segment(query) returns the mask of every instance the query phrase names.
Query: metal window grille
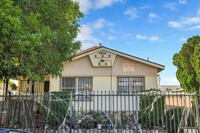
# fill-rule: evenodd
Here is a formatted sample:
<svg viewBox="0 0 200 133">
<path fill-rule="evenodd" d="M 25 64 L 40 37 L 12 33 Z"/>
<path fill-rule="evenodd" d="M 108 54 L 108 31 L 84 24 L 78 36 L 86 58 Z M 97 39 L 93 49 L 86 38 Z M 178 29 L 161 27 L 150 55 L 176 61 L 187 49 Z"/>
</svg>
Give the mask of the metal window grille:
<svg viewBox="0 0 200 133">
<path fill-rule="evenodd" d="M 143 77 L 118 77 L 118 93 L 121 94 L 125 94 L 129 93 L 140 92 L 145 89 L 145 78 Z"/>
<path fill-rule="evenodd" d="M 62 90 L 75 90 L 75 77 L 63 77 L 62 80 Z"/>
<path fill-rule="evenodd" d="M 75 93 L 81 95 L 77 98 L 80 100 L 80 99 L 85 100 L 91 100 L 91 98 L 90 94 L 92 90 L 93 85 L 92 78 L 93 77 L 63 77 L 61 81 L 62 81 L 62 90 L 72 90 L 74 94 Z M 75 98 L 74 99 L 75 101 Z"/>
</svg>

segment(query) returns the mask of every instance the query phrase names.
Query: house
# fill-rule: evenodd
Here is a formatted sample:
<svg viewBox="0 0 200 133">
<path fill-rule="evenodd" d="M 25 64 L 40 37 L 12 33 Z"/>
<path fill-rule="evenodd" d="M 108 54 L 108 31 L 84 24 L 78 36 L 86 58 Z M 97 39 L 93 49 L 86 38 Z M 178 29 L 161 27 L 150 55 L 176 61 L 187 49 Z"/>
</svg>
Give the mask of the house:
<svg viewBox="0 0 200 133">
<path fill-rule="evenodd" d="M 62 91 L 68 90 L 72 90 L 76 94 L 85 94 L 81 96 L 74 97 L 73 107 L 77 110 L 86 109 L 108 111 L 139 110 L 139 96 L 133 96 L 127 97 L 126 94 L 132 94 L 136 92 L 140 92 L 145 89 L 158 88 L 159 80 L 159 73 L 166 68 L 162 65 L 124 53 L 119 51 L 102 46 L 96 46 L 80 52 L 76 54 L 74 58 L 70 61 L 64 63 L 63 70 L 60 77 L 54 78 L 50 76 L 47 76 L 43 84 L 36 83 L 32 84 L 26 81 L 20 82 L 21 86 L 21 91 L 29 92 L 34 90 L 34 92 Z M 109 97 L 101 94 L 107 92 L 107 94 L 111 94 Z M 95 91 L 95 96 L 91 96 L 91 91 L 94 94 Z M 80 103 L 79 104 L 79 100 L 85 101 Z"/>
<path fill-rule="evenodd" d="M 50 86 L 49 90 L 52 91 L 70 90 L 83 92 L 86 91 L 114 91 L 120 93 L 126 93 L 139 92 L 146 89 L 158 88 L 159 74 L 165 67 L 162 65 L 146 60 L 118 51 L 102 46 L 96 46 L 77 53 L 73 60 L 68 62 L 65 62 L 61 77 L 55 78 L 50 77 Z"/>
<path fill-rule="evenodd" d="M 162 91 L 182 91 L 183 89 L 179 86 L 181 85 L 160 85 L 158 88 Z"/>
<path fill-rule="evenodd" d="M 177 91 L 179 92 L 175 91 L 177 92 L 170 92 L 166 93 L 169 95 L 165 97 L 165 110 L 169 110 L 170 109 L 179 107 L 186 108 L 192 108 L 192 102 L 193 96 L 183 91 Z"/>
<path fill-rule="evenodd" d="M 160 84 L 159 89 L 165 93 L 163 94 L 169 95 L 165 97 L 165 110 L 169 110 L 170 109 L 179 107 L 190 108 L 192 107 L 192 96 L 188 93 L 185 92 L 183 88 L 180 87 L 180 85 L 161 85 Z"/>
</svg>

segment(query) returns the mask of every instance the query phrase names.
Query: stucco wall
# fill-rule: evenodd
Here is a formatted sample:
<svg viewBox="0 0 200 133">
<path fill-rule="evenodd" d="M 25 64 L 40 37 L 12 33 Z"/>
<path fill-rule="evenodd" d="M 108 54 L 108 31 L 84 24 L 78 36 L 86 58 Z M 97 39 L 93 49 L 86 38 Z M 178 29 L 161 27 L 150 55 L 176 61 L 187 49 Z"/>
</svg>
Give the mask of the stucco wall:
<svg viewBox="0 0 200 133">
<path fill-rule="evenodd" d="M 62 72 L 62 76 L 76 76 L 95 75 L 110 75 L 112 69 L 112 75 L 150 75 L 150 74 L 154 75 L 157 73 L 157 69 L 148 65 L 146 65 L 142 63 L 136 62 L 129 59 L 124 58 L 120 56 L 116 56 L 116 59 L 112 67 L 105 67 L 99 68 L 93 67 L 90 60 L 88 56 L 86 57 L 69 62 L 64 64 L 64 71 Z M 125 71 L 125 65 L 128 64 L 129 64 L 133 66 L 134 67 L 132 70 L 126 69 Z"/>
<path fill-rule="evenodd" d="M 50 77 L 50 91 L 59 91 L 60 89 L 60 78 L 54 78 Z"/>
<path fill-rule="evenodd" d="M 153 76 L 146 75 L 145 78 L 145 89 L 152 89 L 150 88 L 157 89 L 158 87 L 158 76 L 155 75 Z"/>
<path fill-rule="evenodd" d="M 158 88 L 158 84 L 157 79 L 158 78 L 157 73 L 157 68 L 138 62 L 119 56 L 116 56 L 115 62 L 114 62 L 112 67 L 103 67 L 97 68 L 99 67 L 93 67 L 91 62 L 89 56 L 87 56 L 82 58 L 71 61 L 64 64 L 64 70 L 62 73 L 62 77 L 76 77 L 89 76 L 93 77 L 93 90 L 96 91 L 108 91 L 112 90 L 113 91 L 117 90 L 117 77 L 120 76 L 144 76 L 145 78 L 145 88 L 147 89 L 154 88 Z M 59 78 L 55 79 L 50 78 L 50 91 L 56 90 L 60 89 L 60 80 Z M 111 81 L 112 80 L 112 89 L 111 86 Z M 111 75 L 112 75 L 112 79 L 111 79 Z"/>
</svg>

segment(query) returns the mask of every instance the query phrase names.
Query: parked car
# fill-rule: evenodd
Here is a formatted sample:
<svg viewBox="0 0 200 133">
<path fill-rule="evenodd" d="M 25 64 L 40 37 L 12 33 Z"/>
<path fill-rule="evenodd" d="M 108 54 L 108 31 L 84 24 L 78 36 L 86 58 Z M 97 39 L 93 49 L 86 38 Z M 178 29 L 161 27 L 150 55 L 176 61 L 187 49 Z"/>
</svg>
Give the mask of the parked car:
<svg viewBox="0 0 200 133">
<path fill-rule="evenodd" d="M 0 128 L 0 133 L 32 133 L 28 131 L 19 130 L 15 129 L 12 129 Z"/>
</svg>

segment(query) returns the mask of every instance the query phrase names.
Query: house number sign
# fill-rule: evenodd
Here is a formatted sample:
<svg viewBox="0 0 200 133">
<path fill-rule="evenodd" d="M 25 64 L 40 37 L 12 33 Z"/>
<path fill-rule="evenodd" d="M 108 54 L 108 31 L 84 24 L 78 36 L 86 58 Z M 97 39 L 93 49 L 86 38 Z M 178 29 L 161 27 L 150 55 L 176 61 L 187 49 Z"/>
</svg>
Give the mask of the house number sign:
<svg viewBox="0 0 200 133">
<path fill-rule="evenodd" d="M 105 51 L 101 51 L 97 54 L 104 55 L 106 55 L 106 52 Z"/>
</svg>

